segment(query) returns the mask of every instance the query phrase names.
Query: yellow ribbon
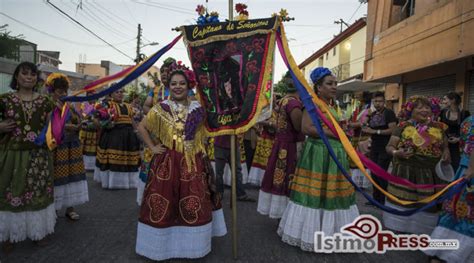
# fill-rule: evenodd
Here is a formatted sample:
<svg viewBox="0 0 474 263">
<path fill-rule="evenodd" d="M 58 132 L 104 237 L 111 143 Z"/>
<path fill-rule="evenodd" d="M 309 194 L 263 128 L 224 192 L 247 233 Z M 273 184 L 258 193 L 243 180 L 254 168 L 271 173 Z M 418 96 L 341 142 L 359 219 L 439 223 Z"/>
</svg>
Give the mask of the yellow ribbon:
<svg viewBox="0 0 474 263">
<path fill-rule="evenodd" d="M 320 99 L 318 97 L 304 77 L 297 65 L 289 49 L 287 40 L 282 23 L 281 28 L 281 35 L 283 48 L 288 60 L 289 66 L 297 78 L 311 96 L 313 101 L 322 111 L 327 112 L 330 120 L 334 126 L 344 148 L 350 158 L 362 172 L 365 176 L 374 186 L 391 200 L 402 205 L 408 205 L 424 203 L 428 203 L 436 199 L 447 191 L 451 187 L 464 179 L 460 178 L 452 182 L 437 193 L 433 195 L 417 201 L 410 201 L 402 200 L 388 192 L 378 185 L 367 172 L 351 143 L 338 123 L 332 115 L 326 103 Z"/>
</svg>

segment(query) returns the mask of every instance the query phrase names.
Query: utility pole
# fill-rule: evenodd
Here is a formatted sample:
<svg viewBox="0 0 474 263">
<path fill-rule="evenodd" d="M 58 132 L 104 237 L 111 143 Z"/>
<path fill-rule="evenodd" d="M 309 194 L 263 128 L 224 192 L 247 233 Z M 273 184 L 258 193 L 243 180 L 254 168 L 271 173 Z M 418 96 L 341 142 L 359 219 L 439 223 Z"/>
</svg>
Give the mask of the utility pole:
<svg viewBox="0 0 474 263">
<path fill-rule="evenodd" d="M 136 61 L 135 59 L 136 64 L 139 64 L 141 60 L 140 50 L 141 46 L 141 41 L 142 31 L 141 24 L 138 24 L 137 42 L 136 53 Z"/>
<path fill-rule="evenodd" d="M 136 64 L 139 64 L 141 60 L 141 54 L 140 50 L 141 46 L 141 41 L 142 31 L 141 24 L 138 24 L 137 42 L 136 53 L 136 58 L 135 60 Z M 138 92 L 138 78 L 136 78 L 135 81 L 135 87 Z"/>
<path fill-rule="evenodd" d="M 349 27 L 349 25 L 341 18 L 338 20 L 334 21 L 334 24 L 340 24 L 340 33 L 342 33 L 343 29 L 343 25 L 346 25 L 344 26 Z"/>
</svg>

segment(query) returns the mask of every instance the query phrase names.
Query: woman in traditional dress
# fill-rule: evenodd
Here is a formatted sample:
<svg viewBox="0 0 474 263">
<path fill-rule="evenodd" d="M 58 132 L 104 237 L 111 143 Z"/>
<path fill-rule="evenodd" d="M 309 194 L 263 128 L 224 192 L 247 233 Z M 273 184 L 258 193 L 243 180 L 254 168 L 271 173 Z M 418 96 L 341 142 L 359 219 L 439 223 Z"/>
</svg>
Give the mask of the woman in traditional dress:
<svg viewBox="0 0 474 263">
<path fill-rule="evenodd" d="M 80 116 L 74 109 L 74 107 L 70 107 L 70 116 L 65 125 L 64 137 L 61 142 L 53 152 L 54 178 L 54 189 L 55 207 L 56 211 L 66 208 L 66 217 L 73 221 L 79 220 L 79 214 L 74 211 L 74 206 L 80 205 L 86 203 L 89 199 L 88 190 L 81 145 L 79 137 L 79 129 L 81 121 Z M 53 99 L 56 103 L 60 104 L 60 98 L 67 96 L 70 82 L 66 75 L 58 73 L 51 73 L 48 77 L 45 83 Z"/>
<path fill-rule="evenodd" d="M 290 199 L 279 225 L 278 234 L 282 237 L 282 241 L 291 245 L 297 246 L 306 251 L 314 251 L 314 233 L 321 230 L 327 237 L 339 232 L 341 227 L 353 221 L 359 214 L 356 202 L 354 188 L 347 180 L 339 170 L 336 164 L 332 159 L 316 128 L 312 123 L 308 112 L 304 111 L 302 121 L 302 133 L 308 136 L 303 149 L 301 158 L 299 159 L 295 175 L 290 184 Z M 318 95 L 330 108 L 331 112 L 323 112 L 327 117 L 330 113 L 336 118 L 337 114 L 331 105 L 336 96 L 337 81 L 328 68 L 319 67 L 311 72 L 311 79 Z M 340 141 L 335 139 L 331 131 L 325 126 L 324 131 L 338 159 L 347 171 L 349 166 L 346 153 Z"/>
<path fill-rule="evenodd" d="M 94 173 L 94 178 L 100 178 L 101 182 L 103 188 L 112 189 L 127 189 L 136 188 L 138 177 L 138 171 L 140 164 L 140 142 L 133 128 L 133 110 L 129 103 L 123 103 L 123 90 L 118 90 L 112 93 L 112 100 L 108 102 L 104 102 L 102 107 L 97 110 L 99 116 L 104 110 L 109 112 L 101 115 L 109 115 L 109 119 L 105 123 L 102 129 L 97 152 L 96 165 Z"/>
<path fill-rule="evenodd" d="M 98 128 L 92 114 L 94 109 L 95 103 L 94 101 L 90 101 L 82 104 L 81 107 L 81 112 L 82 118 L 81 129 L 79 135 L 83 149 L 83 153 L 84 165 L 86 171 L 94 171 L 96 162 L 96 156 L 98 136 Z M 87 92 L 87 96 L 93 94 L 92 92 Z"/>
<path fill-rule="evenodd" d="M 52 163 L 51 154 L 45 146 L 38 146 L 34 143 L 36 138 L 41 132 L 46 123 L 50 112 L 54 105 L 48 98 L 35 92 L 34 88 L 38 79 L 38 71 L 36 66 L 29 62 L 23 62 L 18 65 L 14 72 L 10 87 L 16 91 L 0 95 L 0 241 L 4 242 L 3 247 L 7 252 L 12 249 L 12 243 L 20 242 L 28 238 L 35 241 L 42 241 L 48 234 L 53 233 L 56 220 L 56 214 L 54 205 Z"/>
<path fill-rule="evenodd" d="M 433 103 L 427 98 L 423 96 L 412 96 L 403 108 L 406 121 L 400 122 L 398 126 L 393 132 L 389 142 L 386 147 L 387 153 L 393 156 L 393 165 L 392 174 L 405 179 L 416 184 L 441 184 L 446 183 L 439 178 L 435 172 L 435 167 L 439 161 L 449 163 L 449 152 L 447 139 L 444 133 L 446 125 L 440 122 L 432 121 L 436 118 L 436 114 L 439 110 L 439 105 Z M 430 234 L 436 225 L 438 218 L 438 210 L 436 206 L 432 208 L 407 217 L 383 212 L 383 221 L 385 226 L 389 229 L 405 233 L 422 234 Z M 407 201 L 418 201 L 435 194 L 436 190 L 432 188 L 426 189 L 417 189 L 394 183 L 389 183 L 387 191 L 398 198 Z M 405 210 L 416 207 L 416 205 L 406 206 L 397 205 L 389 198 L 386 202 L 386 206 L 394 208 L 398 210 Z"/>
<path fill-rule="evenodd" d="M 255 153 L 252 161 L 252 165 L 249 174 L 249 183 L 260 187 L 262 182 L 265 171 L 270 155 L 272 151 L 272 147 L 275 137 L 275 129 L 270 127 L 271 126 L 260 123 L 257 126 L 257 143 Z M 268 121 L 265 122 L 269 124 L 272 123 L 272 118 Z"/>
<path fill-rule="evenodd" d="M 259 193 L 257 211 L 263 215 L 267 215 L 272 218 L 280 219 L 285 210 L 288 202 L 290 176 L 293 176 L 296 168 L 297 160 L 297 142 L 304 140 L 301 131 L 302 110 L 303 106 L 296 89 L 293 84 L 289 73 L 285 76 L 284 81 L 287 87 L 287 93 L 279 102 L 276 107 L 276 135 L 275 139 Z"/>
<path fill-rule="evenodd" d="M 438 224 L 431 235 L 431 239 L 454 239 L 459 241 L 459 248 L 455 250 L 424 250 L 425 253 L 432 256 L 431 263 L 440 262 L 441 259 L 447 262 L 457 262 L 461 263 L 466 262 L 474 262 L 474 169 L 474 117 L 470 116 L 461 124 L 460 135 L 460 144 L 462 151 L 461 161 L 459 165 L 463 172 L 457 172 L 458 176 L 462 176 L 471 181 L 469 185 L 459 193 L 450 199 L 444 202 L 443 206 L 443 210 L 438 220 Z"/>
<path fill-rule="evenodd" d="M 198 258 L 203 257 L 211 251 L 211 237 L 216 236 L 222 236 L 227 233 L 219 197 L 210 186 L 212 179 L 212 168 L 209 161 L 205 158 L 204 129 L 205 111 L 199 103 L 188 98 L 188 90 L 193 87 L 184 71 L 177 69 L 170 74 L 170 87 L 171 99 L 163 101 L 153 107 L 139 126 L 139 131 L 145 142 L 154 154 L 151 163 L 140 212 L 137 234 L 136 252 L 141 255 L 154 260 L 163 260 L 173 258 Z"/>
</svg>

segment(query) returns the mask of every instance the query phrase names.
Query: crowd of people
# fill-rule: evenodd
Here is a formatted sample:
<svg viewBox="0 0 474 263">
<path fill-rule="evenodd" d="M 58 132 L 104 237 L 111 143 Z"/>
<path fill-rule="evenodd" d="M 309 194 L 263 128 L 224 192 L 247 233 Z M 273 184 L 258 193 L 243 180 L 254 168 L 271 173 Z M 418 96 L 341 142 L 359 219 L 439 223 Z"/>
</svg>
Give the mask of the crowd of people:
<svg viewBox="0 0 474 263">
<path fill-rule="evenodd" d="M 193 95 L 194 84 L 190 79 L 191 70 L 169 58 L 160 67 L 161 85 L 150 91 L 143 106 L 135 96 L 130 95 L 131 104 L 124 102 L 124 91 L 119 89 L 106 98 L 71 106 L 64 127 L 64 135 L 51 152 L 46 145 L 35 143 L 55 110 L 64 108 L 63 98 L 72 86 L 65 74 L 51 74 L 45 82 L 47 96 L 36 92 L 39 73 L 36 65 L 26 62 L 17 65 L 10 87 L 15 91 L 0 96 L 0 238 L 5 252 L 11 251 L 16 243 L 30 238 L 39 245 L 46 243 L 46 237 L 54 232 L 57 214 L 64 209 L 67 220 L 76 221 L 81 218 L 73 208 L 89 201 L 86 171 L 93 171 L 93 178 L 105 189 L 137 189 L 137 202 L 140 207 L 135 250 L 138 254 L 154 260 L 177 258 L 200 258 L 211 252 L 211 237 L 226 235 L 227 229 L 221 204 L 226 176 L 231 162 L 230 135 L 208 138 L 204 125 L 206 110 Z M 286 92 L 274 96 L 272 117 L 257 124 L 237 141 L 237 201 L 257 202 L 257 212 L 280 221 L 276 232 L 284 242 L 307 251 L 314 251 L 316 231 L 322 231 L 327 237 L 339 232 L 343 226 L 352 222 L 359 214 L 355 190 L 332 158 L 321 137 L 323 132 L 343 168 L 351 172 L 355 183 L 369 191 L 371 184 L 348 157 L 346 151 L 338 137 L 324 123 L 321 131 L 315 127 L 299 96 L 291 77 L 288 73 L 284 78 Z M 359 101 L 353 100 L 343 114 L 337 101 L 337 79 L 327 68 L 319 67 L 312 71 L 310 76 L 315 92 L 328 106 L 329 111 L 321 110 L 324 116 L 332 115 L 341 125 L 355 148 L 367 156 L 382 169 L 415 184 L 447 184 L 436 172 L 436 165 L 451 165 L 454 171 L 464 169 L 458 176 L 464 176 L 474 183 L 474 157 L 470 157 L 474 144 L 474 118 L 461 108 L 461 96 L 452 91 L 440 100 L 423 96 L 410 97 L 398 116 L 387 107 L 384 92 L 364 93 Z M 398 233 L 427 234 L 433 238 L 460 239 L 459 250 L 431 250 L 426 252 L 432 262 L 466 262 L 474 250 L 474 189 L 470 187 L 439 206 L 405 217 L 383 212 L 383 223 L 385 227 Z M 417 202 L 436 193 L 439 188 L 415 188 L 387 181 L 372 173 L 373 179 L 383 191 L 373 187 L 373 201 L 399 211 L 420 207 L 416 205 L 404 206 L 386 198 L 385 191 L 402 200 Z M 258 200 L 251 198 L 243 188 L 246 182 L 260 187 Z"/>
</svg>

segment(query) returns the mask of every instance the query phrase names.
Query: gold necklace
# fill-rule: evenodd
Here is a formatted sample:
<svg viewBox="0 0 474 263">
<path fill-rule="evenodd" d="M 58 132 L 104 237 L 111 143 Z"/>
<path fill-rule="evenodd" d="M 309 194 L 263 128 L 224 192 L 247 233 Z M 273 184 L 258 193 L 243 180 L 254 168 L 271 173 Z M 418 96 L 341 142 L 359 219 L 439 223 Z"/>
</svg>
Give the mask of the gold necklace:
<svg viewBox="0 0 474 263">
<path fill-rule="evenodd" d="M 33 100 L 34 94 L 32 94 L 30 100 L 26 101 L 21 97 L 23 96 L 17 95 L 21 102 L 20 104 L 22 108 L 24 121 L 25 121 L 25 125 L 24 128 L 27 132 L 31 130 L 30 122 L 32 118 L 33 114 Z"/>
<path fill-rule="evenodd" d="M 177 142 L 181 142 L 184 138 L 184 130 L 188 112 L 188 106 L 190 105 L 185 105 L 179 106 L 179 104 L 174 101 L 173 100 L 174 106 L 175 107 L 170 107 L 172 115 L 176 130 L 176 134 L 173 135 L 173 139 L 179 141 Z"/>
</svg>

